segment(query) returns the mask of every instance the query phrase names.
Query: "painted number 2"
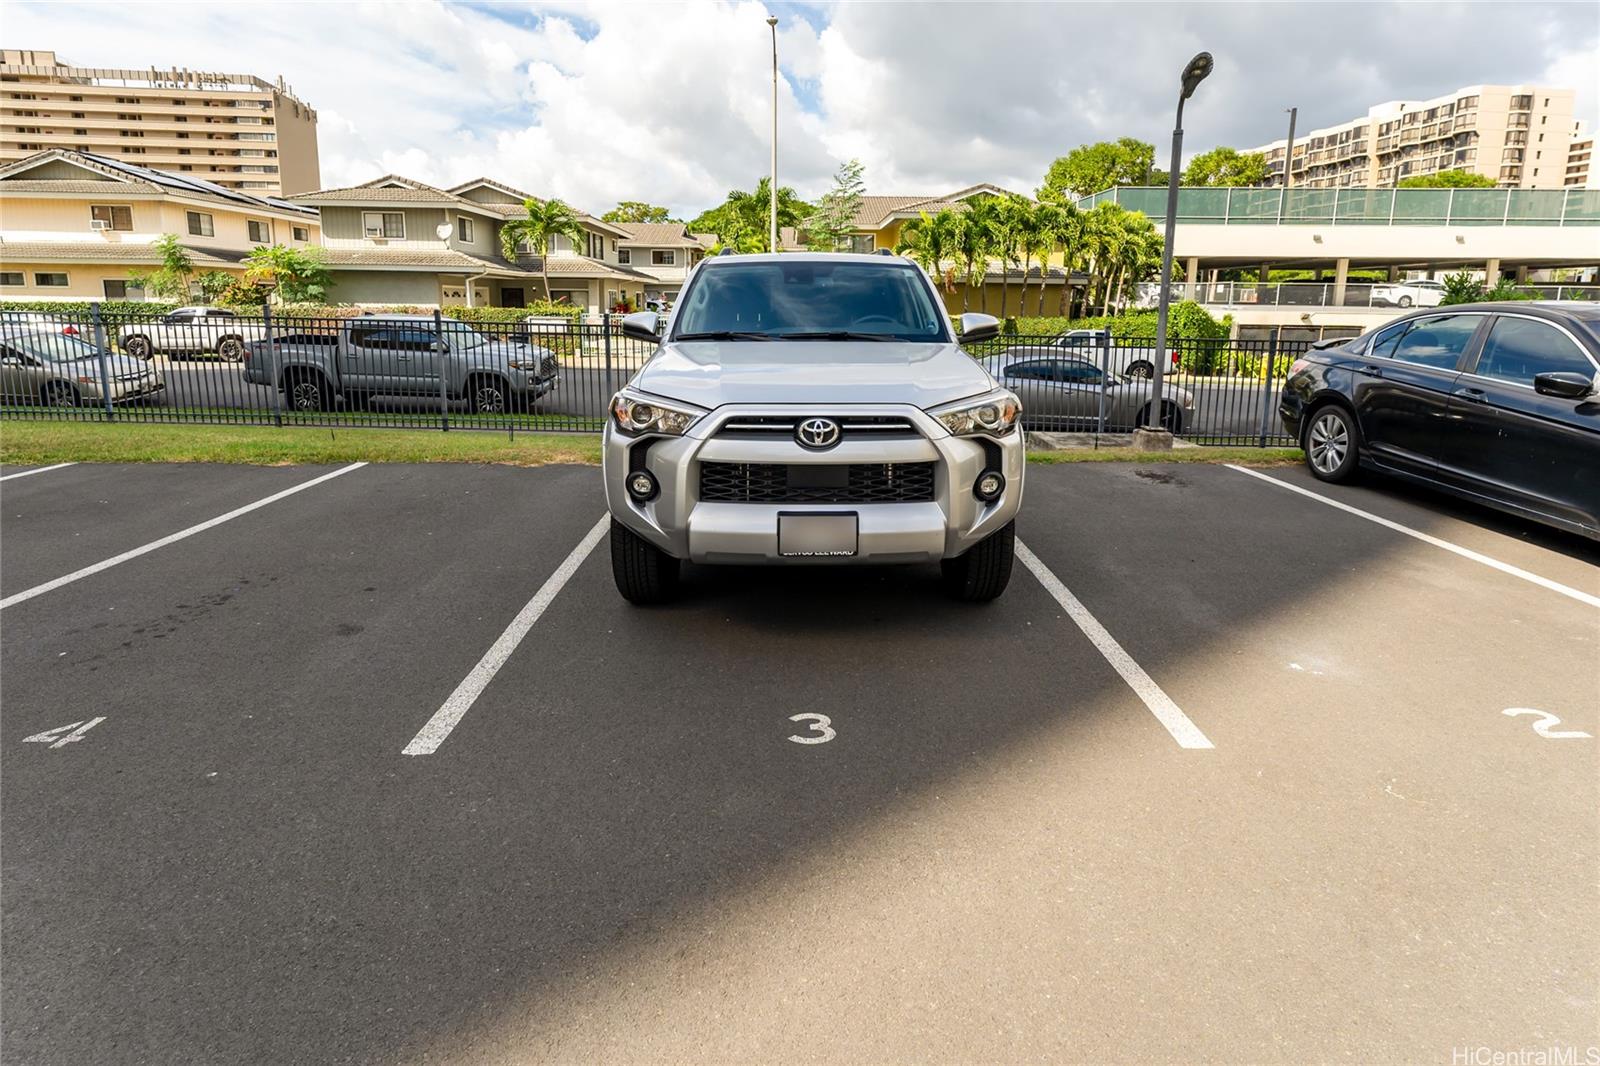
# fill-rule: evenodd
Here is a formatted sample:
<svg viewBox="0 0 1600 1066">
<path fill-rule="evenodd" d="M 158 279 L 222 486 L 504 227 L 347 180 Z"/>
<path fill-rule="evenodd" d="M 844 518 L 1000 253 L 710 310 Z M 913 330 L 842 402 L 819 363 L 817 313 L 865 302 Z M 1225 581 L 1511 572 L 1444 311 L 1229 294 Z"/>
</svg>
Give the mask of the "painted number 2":
<svg viewBox="0 0 1600 1066">
<path fill-rule="evenodd" d="M 79 741 L 93 727 L 105 720 L 103 716 L 76 722 L 35 734 L 24 738 L 24 742 L 32 742 L 48 744 L 52 749 L 59 749 L 70 743 Z"/>
<path fill-rule="evenodd" d="M 793 742 L 808 745 L 825 743 L 836 737 L 836 732 L 831 726 L 831 719 L 822 714 L 806 712 L 792 716 L 788 720 L 792 722 L 810 722 L 809 729 L 815 732 L 816 736 L 789 735 L 788 739 Z"/>
<path fill-rule="evenodd" d="M 1510 717 L 1526 715 L 1534 715 L 1539 717 L 1532 725 L 1533 730 L 1542 737 L 1553 739 L 1568 739 L 1591 738 L 1591 733 L 1577 730 L 1556 730 L 1550 727 L 1560 724 L 1561 718 L 1544 711 L 1531 708 L 1507 708 L 1501 713 Z"/>
</svg>

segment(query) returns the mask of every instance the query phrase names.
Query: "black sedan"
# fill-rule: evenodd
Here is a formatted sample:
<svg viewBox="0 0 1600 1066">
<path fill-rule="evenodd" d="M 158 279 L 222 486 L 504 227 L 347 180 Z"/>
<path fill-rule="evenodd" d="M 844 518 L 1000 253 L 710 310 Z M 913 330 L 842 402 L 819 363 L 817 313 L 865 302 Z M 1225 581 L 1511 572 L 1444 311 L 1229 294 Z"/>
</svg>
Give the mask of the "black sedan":
<svg viewBox="0 0 1600 1066">
<path fill-rule="evenodd" d="M 1383 471 L 1600 541 L 1600 305 L 1533 301 L 1458 305 L 1417 311 L 1344 343 L 1315 348 L 1294 363 L 1280 399 L 1284 427 L 1301 442 L 1311 474 L 1326 482 L 1346 481 L 1361 467 Z"/>
</svg>

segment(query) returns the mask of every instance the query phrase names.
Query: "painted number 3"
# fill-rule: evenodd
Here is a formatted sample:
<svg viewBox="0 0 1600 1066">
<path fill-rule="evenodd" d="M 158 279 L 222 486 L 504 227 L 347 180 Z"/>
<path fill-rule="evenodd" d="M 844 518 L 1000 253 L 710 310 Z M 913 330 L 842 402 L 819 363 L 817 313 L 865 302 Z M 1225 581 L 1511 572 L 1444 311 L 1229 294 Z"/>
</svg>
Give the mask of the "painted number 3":
<svg viewBox="0 0 1600 1066">
<path fill-rule="evenodd" d="M 831 726 L 831 719 L 822 714 L 806 712 L 792 716 L 788 720 L 792 722 L 810 722 L 809 729 L 818 734 L 813 736 L 791 735 L 787 738 L 792 742 L 809 745 L 825 743 L 836 737 L 836 732 Z"/>
<path fill-rule="evenodd" d="M 1541 710 L 1530 708 L 1507 708 L 1501 713 L 1511 717 L 1530 715 L 1538 716 L 1538 720 L 1532 723 L 1533 730 L 1542 737 L 1553 739 L 1567 739 L 1592 738 L 1590 733 L 1577 730 L 1557 730 L 1550 727 L 1560 724 L 1561 719 L 1557 716 Z"/>
</svg>

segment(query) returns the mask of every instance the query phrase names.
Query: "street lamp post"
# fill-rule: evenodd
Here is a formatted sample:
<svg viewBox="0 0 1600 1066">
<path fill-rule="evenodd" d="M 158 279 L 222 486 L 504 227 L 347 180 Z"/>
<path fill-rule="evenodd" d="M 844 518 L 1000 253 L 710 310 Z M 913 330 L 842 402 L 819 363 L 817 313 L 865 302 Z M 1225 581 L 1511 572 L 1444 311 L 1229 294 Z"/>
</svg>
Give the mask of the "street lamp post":
<svg viewBox="0 0 1600 1066">
<path fill-rule="evenodd" d="M 769 251 L 775 253 L 779 250 L 777 209 L 778 197 L 777 157 L 778 115 L 778 65 L 776 41 L 776 29 L 779 19 L 775 16 L 770 16 L 765 20 L 771 29 L 772 41 L 772 126 L 771 149 L 771 169 L 769 195 Z"/>
<path fill-rule="evenodd" d="M 1167 334 L 1173 249 L 1177 208 L 1183 132 L 1182 123 L 1184 103 L 1193 93 L 1195 89 L 1213 70 L 1213 58 L 1209 52 L 1201 52 L 1190 61 L 1183 72 L 1172 140 L 1164 237 L 1159 288 L 1155 363 L 1150 411 L 1156 429 L 1161 428 L 1164 371 L 1168 360 Z"/>
</svg>

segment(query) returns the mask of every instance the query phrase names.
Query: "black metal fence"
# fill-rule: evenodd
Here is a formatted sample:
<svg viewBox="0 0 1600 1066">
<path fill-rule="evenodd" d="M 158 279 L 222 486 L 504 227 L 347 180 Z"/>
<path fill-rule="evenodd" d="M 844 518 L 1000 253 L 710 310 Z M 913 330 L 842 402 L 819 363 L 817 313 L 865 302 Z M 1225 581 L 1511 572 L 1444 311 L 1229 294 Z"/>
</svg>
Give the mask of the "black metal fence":
<svg viewBox="0 0 1600 1066">
<path fill-rule="evenodd" d="M 96 303 L 74 313 L 0 312 L 0 418 L 92 421 L 590 432 L 601 429 L 610 398 L 649 358 L 655 345 L 623 336 L 618 315 L 596 322 L 525 320 L 466 323 L 441 315 L 360 314 L 316 318 L 218 312 L 164 315 L 104 314 Z M 1157 420 L 1193 443 L 1266 445 L 1289 443 L 1276 416 L 1277 396 L 1291 363 L 1309 343 L 1282 341 L 1275 332 L 1265 339 L 1173 342 L 1165 352 L 1163 402 L 1156 413 L 1150 377 L 1159 359 L 1152 338 L 1006 336 L 967 346 L 969 352 L 1022 397 L 1028 429 L 1116 434 Z"/>
</svg>

